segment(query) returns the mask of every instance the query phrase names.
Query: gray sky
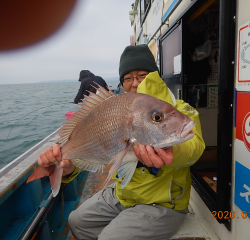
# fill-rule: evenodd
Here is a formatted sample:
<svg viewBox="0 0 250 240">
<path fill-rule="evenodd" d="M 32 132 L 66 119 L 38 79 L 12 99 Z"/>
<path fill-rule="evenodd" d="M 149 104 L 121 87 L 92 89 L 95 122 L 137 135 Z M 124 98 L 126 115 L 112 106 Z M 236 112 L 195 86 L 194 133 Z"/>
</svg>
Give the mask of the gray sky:
<svg viewBox="0 0 250 240">
<path fill-rule="evenodd" d="M 129 13 L 133 0 L 79 0 L 75 9 L 68 20 L 60 30 L 45 40 L 32 46 L 13 51 L 5 52 L 0 52 L 0 84 L 27 83 L 56 80 L 69 80 L 78 79 L 80 71 L 84 69 L 89 70 L 95 74 L 105 78 L 114 77 L 118 77 L 119 59 L 122 52 L 126 46 L 130 44 L 130 36 L 133 32 L 130 24 Z"/>
</svg>

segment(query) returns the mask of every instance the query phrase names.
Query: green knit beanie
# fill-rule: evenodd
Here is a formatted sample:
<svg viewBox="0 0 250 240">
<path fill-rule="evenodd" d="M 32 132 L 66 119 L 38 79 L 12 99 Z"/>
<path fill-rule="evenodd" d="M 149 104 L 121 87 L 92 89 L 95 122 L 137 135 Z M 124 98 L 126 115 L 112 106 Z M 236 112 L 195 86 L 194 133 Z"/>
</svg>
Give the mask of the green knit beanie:
<svg viewBox="0 0 250 240">
<path fill-rule="evenodd" d="M 126 74 L 132 71 L 137 70 L 142 70 L 150 72 L 159 71 L 157 65 L 156 65 L 154 57 L 152 53 L 146 44 L 141 45 L 132 46 L 132 45 L 126 47 L 122 54 L 120 58 L 120 64 L 119 69 L 120 81 L 122 85 L 123 83 L 123 79 Z"/>
</svg>

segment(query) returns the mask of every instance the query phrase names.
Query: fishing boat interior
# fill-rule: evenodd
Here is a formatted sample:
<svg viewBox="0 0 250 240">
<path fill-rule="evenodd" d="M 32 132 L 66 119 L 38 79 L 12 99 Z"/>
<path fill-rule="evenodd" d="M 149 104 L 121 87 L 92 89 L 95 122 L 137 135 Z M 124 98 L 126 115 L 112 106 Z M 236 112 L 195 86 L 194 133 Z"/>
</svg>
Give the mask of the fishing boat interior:
<svg viewBox="0 0 250 240">
<path fill-rule="evenodd" d="M 212 0 L 208 1 L 198 1 L 184 12 L 182 16 L 169 29 L 160 39 L 160 49 L 161 73 L 162 77 L 177 99 L 182 99 L 187 102 L 199 112 L 203 136 L 206 146 L 205 151 L 196 164 L 191 167 L 192 179 L 192 185 L 211 211 L 215 211 L 219 209 L 222 211 L 230 211 L 231 177 L 232 152 L 233 100 L 233 86 L 234 82 L 233 75 L 233 62 L 228 65 L 224 59 L 234 59 L 234 46 L 231 52 L 227 50 L 234 45 L 234 26 L 230 29 L 221 23 L 228 21 L 233 23 L 233 19 L 227 19 L 230 13 L 229 9 L 223 9 L 218 0 Z M 218 221 L 225 224 L 230 230 L 230 222 L 225 219 L 218 219 Z M 172 59 L 174 59 L 174 64 L 170 64 Z M 177 66 L 180 61 L 182 66 Z"/>
</svg>

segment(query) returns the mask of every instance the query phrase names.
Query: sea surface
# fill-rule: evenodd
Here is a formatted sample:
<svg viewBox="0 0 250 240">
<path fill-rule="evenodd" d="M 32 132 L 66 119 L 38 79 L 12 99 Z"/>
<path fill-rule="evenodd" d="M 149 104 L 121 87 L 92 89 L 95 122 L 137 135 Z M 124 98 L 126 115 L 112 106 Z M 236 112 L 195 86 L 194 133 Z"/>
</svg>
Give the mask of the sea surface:
<svg viewBox="0 0 250 240">
<path fill-rule="evenodd" d="M 66 119 L 65 113 L 68 112 L 75 111 L 78 105 L 72 104 L 80 86 L 80 82 L 62 82 L 58 83 L 44 83 L 22 84 L 0 85 L 0 169 L 28 150 L 60 127 L 62 126 Z M 116 81 L 107 82 L 111 89 L 116 87 L 119 83 Z"/>
</svg>

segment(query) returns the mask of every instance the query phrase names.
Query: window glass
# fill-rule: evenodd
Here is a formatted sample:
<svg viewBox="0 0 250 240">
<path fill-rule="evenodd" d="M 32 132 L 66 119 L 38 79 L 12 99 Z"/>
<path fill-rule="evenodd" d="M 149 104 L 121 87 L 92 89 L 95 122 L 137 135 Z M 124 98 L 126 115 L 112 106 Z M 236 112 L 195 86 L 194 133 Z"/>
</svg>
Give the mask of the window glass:
<svg viewBox="0 0 250 240">
<path fill-rule="evenodd" d="M 174 74 L 174 58 L 181 54 L 181 26 L 179 26 L 169 34 L 162 42 L 162 75 L 169 75 Z"/>
</svg>

